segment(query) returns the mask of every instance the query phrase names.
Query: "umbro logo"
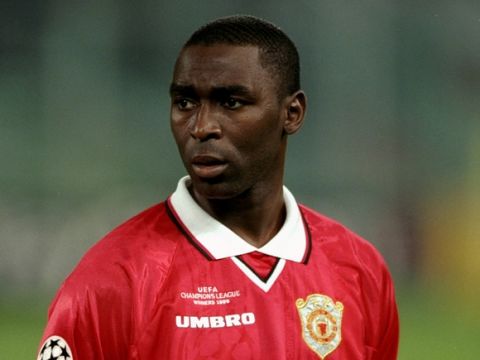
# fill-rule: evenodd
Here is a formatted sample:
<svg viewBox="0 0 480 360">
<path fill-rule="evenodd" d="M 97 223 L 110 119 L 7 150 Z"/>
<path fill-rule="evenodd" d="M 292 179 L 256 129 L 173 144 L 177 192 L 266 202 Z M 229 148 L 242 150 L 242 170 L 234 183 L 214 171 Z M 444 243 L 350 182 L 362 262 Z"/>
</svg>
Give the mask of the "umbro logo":
<svg viewBox="0 0 480 360">
<path fill-rule="evenodd" d="M 191 316 L 186 316 L 176 315 L 176 326 L 179 328 L 219 328 L 239 326 L 247 325 L 251 325 L 255 323 L 255 317 L 254 313 L 248 312 L 249 313 L 235 314 L 230 314 L 223 316 L 205 316 L 201 317 Z"/>
</svg>

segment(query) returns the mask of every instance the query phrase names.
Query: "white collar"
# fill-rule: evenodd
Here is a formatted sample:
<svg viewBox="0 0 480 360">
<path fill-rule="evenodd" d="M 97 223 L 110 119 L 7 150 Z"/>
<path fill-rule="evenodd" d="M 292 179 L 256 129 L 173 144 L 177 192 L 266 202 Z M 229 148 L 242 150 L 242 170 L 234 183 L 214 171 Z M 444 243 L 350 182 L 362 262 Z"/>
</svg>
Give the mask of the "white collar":
<svg viewBox="0 0 480 360">
<path fill-rule="evenodd" d="M 299 262 L 305 261 L 308 257 L 310 246 L 310 240 L 306 225 L 303 220 L 300 210 L 293 196 L 284 185 L 283 194 L 287 213 L 285 222 L 279 232 L 266 244 L 260 248 L 252 246 L 224 225 L 212 217 L 195 202 L 187 188 L 188 176 L 181 178 L 176 189 L 167 202 L 172 213 L 187 236 L 199 250 L 212 259 L 219 259 L 237 256 L 255 251 L 283 259 Z"/>
</svg>

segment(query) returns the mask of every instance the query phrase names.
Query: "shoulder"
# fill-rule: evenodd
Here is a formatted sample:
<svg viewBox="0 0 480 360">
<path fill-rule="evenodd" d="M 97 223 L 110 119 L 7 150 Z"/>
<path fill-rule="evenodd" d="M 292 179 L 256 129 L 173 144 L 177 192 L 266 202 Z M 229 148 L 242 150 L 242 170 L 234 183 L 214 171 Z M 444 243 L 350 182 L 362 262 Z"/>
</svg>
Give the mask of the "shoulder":
<svg viewBox="0 0 480 360">
<path fill-rule="evenodd" d="M 312 239 L 312 252 L 309 260 L 332 269 L 335 276 L 347 289 L 355 289 L 351 292 L 356 299 L 360 293 L 359 301 L 366 310 L 366 319 L 371 326 L 366 339 L 366 343 L 371 345 L 376 353 L 390 359 L 396 358 L 396 354 L 398 343 L 398 317 L 393 280 L 386 264 L 380 252 L 370 243 L 340 223 L 303 206 L 300 207 Z"/>
<path fill-rule="evenodd" d="M 62 285 L 62 291 L 72 293 L 84 292 L 88 290 L 98 292 L 123 292 L 136 286 L 136 283 L 142 279 L 141 274 L 147 268 L 150 275 L 156 277 L 160 280 L 165 277 L 174 256 L 178 242 L 178 233 L 167 212 L 164 203 L 160 203 L 145 210 L 126 221 L 110 232 L 87 251 L 78 264 Z"/>
<path fill-rule="evenodd" d="M 96 358 L 95 354 L 101 353 L 107 349 L 113 358 L 124 358 L 131 340 L 137 336 L 136 329 L 142 329 L 155 308 L 156 295 L 162 290 L 179 242 L 180 234 L 166 212 L 165 204 L 161 203 L 150 208 L 133 217 L 113 230 L 91 248 L 83 257 L 73 271 L 62 284 L 49 309 L 48 320 L 43 339 L 53 336 L 60 336 L 71 346 L 74 357 Z"/>
<path fill-rule="evenodd" d="M 344 266 L 357 269 L 359 271 L 373 275 L 380 272 L 388 271 L 383 257 L 377 249 L 369 242 L 339 222 L 303 205 L 300 208 L 312 239 L 312 246 L 329 258 L 327 259 L 335 265 L 340 267 Z"/>
</svg>

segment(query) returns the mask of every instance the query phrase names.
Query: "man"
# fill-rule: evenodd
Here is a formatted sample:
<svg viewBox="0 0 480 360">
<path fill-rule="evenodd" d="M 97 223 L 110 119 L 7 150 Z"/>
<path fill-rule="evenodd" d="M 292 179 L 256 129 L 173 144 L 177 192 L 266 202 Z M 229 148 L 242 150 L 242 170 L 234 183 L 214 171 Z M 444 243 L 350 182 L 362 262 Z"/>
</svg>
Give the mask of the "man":
<svg viewBox="0 0 480 360">
<path fill-rule="evenodd" d="M 395 359 L 398 341 L 398 322 L 392 281 L 381 257 L 371 245 L 337 223 L 297 203 L 283 184 L 283 176 L 287 137 L 299 129 L 305 116 L 306 96 L 300 88 L 298 54 L 292 41 L 274 25 L 250 16 L 237 16 L 219 19 L 197 30 L 183 47 L 176 62 L 171 87 L 171 126 L 180 154 L 189 176 L 181 179 L 176 190 L 166 201 L 143 212 L 114 230 L 90 250 L 62 286 L 49 310 L 49 318 L 37 359 L 323 359 Z"/>
</svg>

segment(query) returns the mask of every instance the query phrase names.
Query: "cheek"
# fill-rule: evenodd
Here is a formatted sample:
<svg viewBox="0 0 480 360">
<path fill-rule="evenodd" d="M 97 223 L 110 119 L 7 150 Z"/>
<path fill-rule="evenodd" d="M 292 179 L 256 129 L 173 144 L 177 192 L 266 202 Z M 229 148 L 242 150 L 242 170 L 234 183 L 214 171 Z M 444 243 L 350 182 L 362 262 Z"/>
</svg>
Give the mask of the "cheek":
<svg viewBox="0 0 480 360">
<path fill-rule="evenodd" d="M 283 135 L 283 128 L 280 124 L 280 119 L 276 115 L 269 118 L 262 118 L 256 122 L 264 124 L 261 126 L 253 126 L 242 134 L 247 148 L 254 149 L 258 152 L 267 151 L 276 151 L 282 141 Z M 256 154 L 260 156 L 262 154 Z"/>
<path fill-rule="evenodd" d="M 181 120 L 183 119 L 172 117 L 170 121 L 170 126 L 173 137 L 179 147 L 183 144 L 184 144 L 189 134 L 186 121 Z"/>
<path fill-rule="evenodd" d="M 255 167 L 269 167 L 272 163 L 276 163 L 276 161 L 282 154 L 283 142 L 284 142 L 281 129 L 271 128 L 267 128 L 263 129 L 259 129 L 255 132 L 245 132 L 237 148 L 239 150 L 240 154 L 244 161 Z"/>
</svg>

